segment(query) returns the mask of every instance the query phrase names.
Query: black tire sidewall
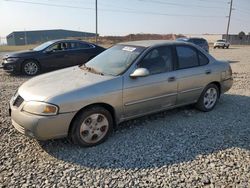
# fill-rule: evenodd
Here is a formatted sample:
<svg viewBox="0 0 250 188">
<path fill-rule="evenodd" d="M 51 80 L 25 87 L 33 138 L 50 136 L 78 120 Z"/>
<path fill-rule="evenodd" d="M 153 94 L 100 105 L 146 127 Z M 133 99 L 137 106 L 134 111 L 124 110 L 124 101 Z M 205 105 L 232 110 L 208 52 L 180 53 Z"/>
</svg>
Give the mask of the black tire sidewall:
<svg viewBox="0 0 250 188">
<path fill-rule="evenodd" d="M 113 119 L 109 111 L 102 107 L 101 107 L 95 106 L 97 107 L 93 107 L 85 109 L 77 115 L 76 119 L 73 122 L 72 127 L 69 133 L 70 138 L 73 142 L 73 143 L 78 145 L 80 146 L 87 147 L 94 146 L 100 144 L 105 141 L 113 130 Z M 106 134 L 102 139 L 95 143 L 88 143 L 81 139 L 80 132 L 80 128 L 82 124 L 82 123 L 86 118 L 87 117 L 95 113 L 99 113 L 105 116 L 107 119 L 109 123 L 108 130 Z"/>
<path fill-rule="evenodd" d="M 40 67 L 39 63 L 35 60 L 25 60 L 22 64 L 21 68 L 22 67 L 21 69 L 22 73 L 28 76 L 33 76 L 37 75 L 40 71 Z M 31 63 L 29 62 L 35 63 L 37 65 L 38 69 L 36 73 L 32 75 L 26 73 L 24 69 L 24 68 L 27 63 Z"/>
<path fill-rule="evenodd" d="M 207 112 L 213 110 L 213 109 L 216 105 L 218 101 L 220 95 L 219 90 L 219 88 L 214 84 L 210 84 L 205 87 L 207 88 L 205 88 L 200 96 L 200 97 L 196 105 L 197 108 L 202 111 Z M 215 104 L 210 108 L 209 109 L 205 107 L 204 102 L 204 96 L 208 89 L 210 89 L 211 88 L 215 88 L 217 92 L 217 98 Z"/>
</svg>

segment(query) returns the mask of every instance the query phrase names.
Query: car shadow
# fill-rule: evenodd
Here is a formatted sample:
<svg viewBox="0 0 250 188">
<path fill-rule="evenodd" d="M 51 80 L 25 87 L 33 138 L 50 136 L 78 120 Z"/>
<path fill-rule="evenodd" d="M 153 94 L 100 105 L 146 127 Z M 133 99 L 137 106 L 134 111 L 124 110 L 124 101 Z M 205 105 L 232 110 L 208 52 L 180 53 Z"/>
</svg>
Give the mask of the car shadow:
<svg viewBox="0 0 250 188">
<path fill-rule="evenodd" d="M 241 62 L 237 60 L 229 60 L 229 62 L 230 64 L 235 63 Z"/>
<path fill-rule="evenodd" d="M 105 142 L 97 146 L 88 148 L 81 148 L 70 143 L 65 139 L 56 140 L 43 142 L 39 142 L 40 146 L 50 155 L 60 160 L 91 168 L 134 169 L 160 167 L 166 165 L 170 165 L 190 161 L 201 155 L 206 155 L 226 149 L 235 147 L 250 150 L 250 125 L 249 127 L 250 115 L 249 105 L 250 103 L 250 97 L 237 95 L 225 94 L 221 98 L 214 110 L 206 113 L 198 111 L 189 106 L 163 112 L 129 121 L 121 124 L 116 132 Z"/>
</svg>

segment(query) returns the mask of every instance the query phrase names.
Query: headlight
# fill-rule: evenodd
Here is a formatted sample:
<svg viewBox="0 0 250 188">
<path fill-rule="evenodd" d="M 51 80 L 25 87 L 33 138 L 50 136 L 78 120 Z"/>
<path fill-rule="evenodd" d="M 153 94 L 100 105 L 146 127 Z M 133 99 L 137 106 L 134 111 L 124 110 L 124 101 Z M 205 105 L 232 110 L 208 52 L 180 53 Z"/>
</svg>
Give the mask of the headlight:
<svg viewBox="0 0 250 188">
<path fill-rule="evenodd" d="M 55 105 L 42 102 L 33 101 L 29 101 L 23 106 L 22 110 L 29 113 L 40 115 L 48 115 L 46 116 L 56 115 L 58 112 L 58 107 Z"/>
<path fill-rule="evenodd" d="M 9 62 L 13 62 L 18 60 L 20 58 L 13 57 L 9 57 L 6 59 L 7 63 Z"/>
</svg>

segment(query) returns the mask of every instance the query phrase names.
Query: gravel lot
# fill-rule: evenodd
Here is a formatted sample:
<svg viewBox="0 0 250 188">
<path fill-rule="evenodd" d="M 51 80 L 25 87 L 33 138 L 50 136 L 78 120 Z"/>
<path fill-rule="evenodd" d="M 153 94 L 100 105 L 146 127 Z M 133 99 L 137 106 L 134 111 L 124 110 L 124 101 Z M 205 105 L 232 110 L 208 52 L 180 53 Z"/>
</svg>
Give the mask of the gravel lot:
<svg viewBox="0 0 250 188">
<path fill-rule="evenodd" d="M 237 46 L 227 50 L 219 49 L 210 51 L 216 58 L 230 60 L 233 71 L 234 81 L 234 86 L 229 92 L 222 96 L 217 106 L 212 112 L 204 113 L 196 110 L 189 106 L 176 109 L 141 118 L 121 124 L 116 132 L 104 143 L 98 146 L 90 148 L 81 148 L 72 145 L 65 139 L 41 142 L 28 138 L 18 133 L 11 125 L 10 119 L 7 108 L 8 102 L 15 90 L 29 78 L 18 76 L 12 76 L 0 70 L 0 187 L 101 187 L 232 187 L 250 187 L 250 83 L 250 47 L 241 47 Z"/>
</svg>

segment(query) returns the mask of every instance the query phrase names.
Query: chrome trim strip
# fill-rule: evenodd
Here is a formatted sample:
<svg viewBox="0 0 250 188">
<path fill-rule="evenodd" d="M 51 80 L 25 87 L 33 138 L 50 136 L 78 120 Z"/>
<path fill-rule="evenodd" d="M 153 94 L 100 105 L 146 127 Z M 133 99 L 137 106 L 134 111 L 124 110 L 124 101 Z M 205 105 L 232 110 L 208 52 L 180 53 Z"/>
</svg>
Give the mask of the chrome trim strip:
<svg viewBox="0 0 250 188">
<path fill-rule="evenodd" d="M 176 93 L 172 93 L 170 94 L 169 94 L 158 96 L 145 99 L 134 101 L 126 103 L 125 106 L 128 106 L 140 103 L 145 102 L 152 100 L 158 99 L 166 97 L 168 97 L 173 96 L 178 94 Z"/>
<path fill-rule="evenodd" d="M 166 107 L 161 108 L 161 109 L 149 111 L 138 115 L 137 113 L 137 115 L 133 115 L 128 117 L 122 117 L 120 123 L 124 121 L 125 121 L 136 118 L 144 116 L 149 114 L 156 113 L 163 111 L 172 109 L 183 106 L 190 104 L 193 104 L 197 102 L 197 100 L 196 100 L 189 102 L 180 104 L 178 105 L 173 105 Z"/>
<path fill-rule="evenodd" d="M 204 88 L 202 87 L 197 87 L 199 88 L 195 88 L 187 90 L 181 91 L 179 92 L 180 94 L 194 91 L 199 90 Z"/>
</svg>

